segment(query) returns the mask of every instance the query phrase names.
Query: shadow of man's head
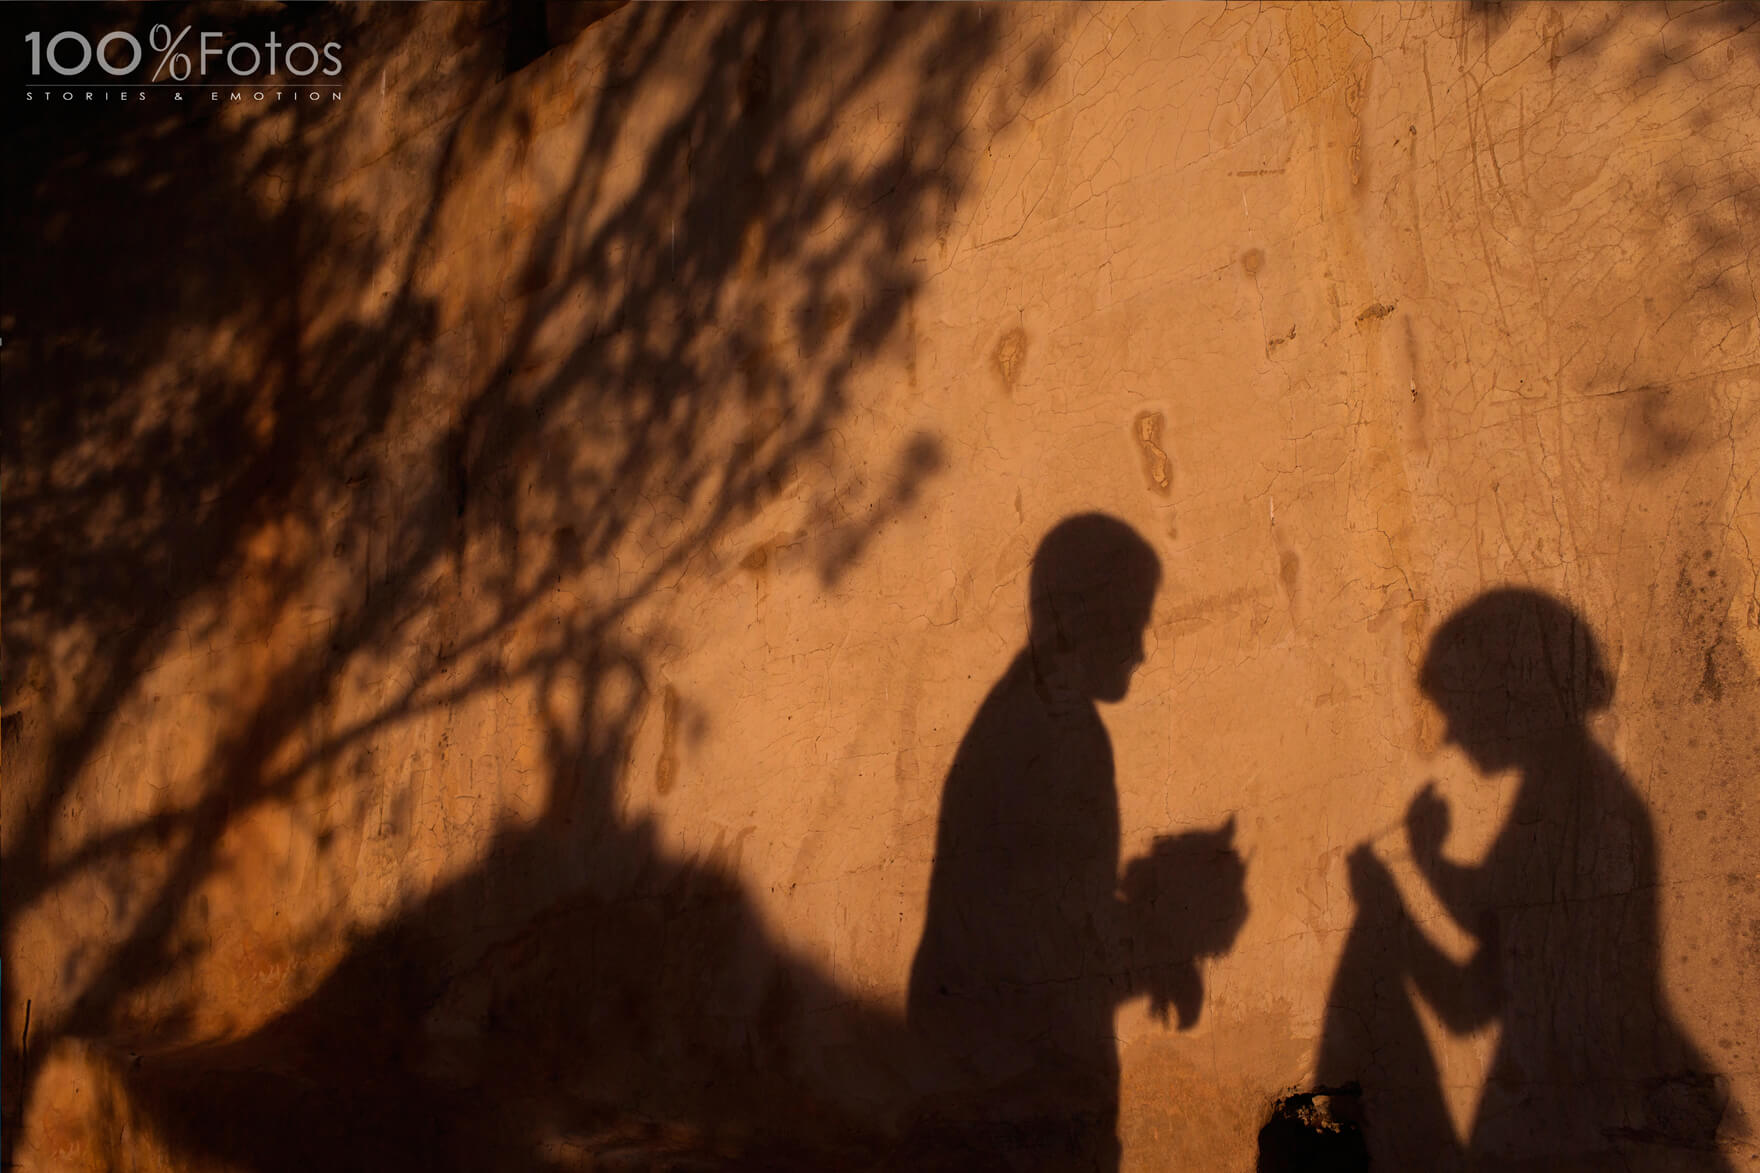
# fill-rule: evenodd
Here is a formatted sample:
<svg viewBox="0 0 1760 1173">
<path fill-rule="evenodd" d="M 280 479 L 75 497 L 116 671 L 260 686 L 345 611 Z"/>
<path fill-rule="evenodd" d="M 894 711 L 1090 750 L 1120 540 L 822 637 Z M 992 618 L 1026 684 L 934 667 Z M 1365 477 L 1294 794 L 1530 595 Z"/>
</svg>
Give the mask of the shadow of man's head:
<svg viewBox="0 0 1760 1173">
<path fill-rule="evenodd" d="M 1046 535 L 1034 557 L 1029 586 L 1030 642 L 1039 667 L 1058 676 L 1061 683 L 1096 701 L 1118 701 L 1126 695 L 1132 674 L 1144 658 L 1143 635 L 1160 577 L 1160 561 L 1146 541 L 1129 525 L 1106 515 L 1089 513 L 1065 518 Z"/>
<path fill-rule="evenodd" d="M 1446 740 L 1460 747 L 1479 770 L 1489 773 L 1526 763 L 1541 745 L 1580 730 L 1589 715 L 1607 707 L 1614 691 L 1599 645 L 1586 621 L 1568 606 L 1544 593 L 1524 588 L 1503 588 L 1482 594 L 1454 613 L 1434 635 L 1419 675 L 1420 687 L 1447 720 Z"/>
</svg>

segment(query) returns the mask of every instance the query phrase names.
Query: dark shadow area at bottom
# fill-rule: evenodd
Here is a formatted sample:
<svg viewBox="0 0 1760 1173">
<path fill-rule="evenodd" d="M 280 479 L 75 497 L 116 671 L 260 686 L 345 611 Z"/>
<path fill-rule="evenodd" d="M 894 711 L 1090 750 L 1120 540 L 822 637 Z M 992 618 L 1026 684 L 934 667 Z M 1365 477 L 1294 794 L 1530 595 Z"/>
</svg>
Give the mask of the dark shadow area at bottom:
<svg viewBox="0 0 1760 1173">
<path fill-rule="evenodd" d="M 1370 1167 L 1369 1153 L 1362 1131 L 1361 1086 L 1354 1084 L 1286 1095 L 1275 1102 L 1271 1115 L 1259 1132 L 1257 1173 L 1361 1173 Z"/>
<path fill-rule="evenodd" d="M 562 870 L 558 842 L 541 830 L 505 836 L 485 865 L 367 940 L 304 1002 L 240 1041 L 142 1056 L 126 1073 L 129 1089 L 173 1149 L 191 1160 L 268 1173 L 299 1170 L 649 1168 L 802 1169 L 879 1167 L 887 1149 L 881 1134 L 850 1107 L 864 1093 L 897 1103 L 909 1064 L 898 1035 L 881 1017 L 851 1007 L 828 983 L 763 937 L 755 911 L 732 880 L 710 865 L 664 863 L 638 830 L 618 830 L 593 853 L 641 872 L 632 891 L 615 900 L 584 895 L 505 921 L 535 875 Z M 793 1048 L 816 1029 L 842 1039 L 853 1059 L 836 1080 L 818 1084 Z"/>
</svg>

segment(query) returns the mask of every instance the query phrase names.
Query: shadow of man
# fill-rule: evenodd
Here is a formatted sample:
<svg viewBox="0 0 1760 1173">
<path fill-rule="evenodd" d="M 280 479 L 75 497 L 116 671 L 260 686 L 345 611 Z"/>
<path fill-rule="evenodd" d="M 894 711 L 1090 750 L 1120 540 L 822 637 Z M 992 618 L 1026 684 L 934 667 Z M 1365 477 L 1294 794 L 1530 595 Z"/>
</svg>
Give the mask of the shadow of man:
<svg viewBox="0 0 1760 1173">
<path fill-rule="evenodd" d="M 1350 857 L 1350 877 L 1358 911 L 1330 996 L 1317 1073 L 1324 1086 L 1361 1081 L 1364 1131 L 1377 1167 L 1446 1170 L 1729 1169 L 1714 1140 L 1728 1094 L 1670 1016 L 1660 981 L 1656 846 L 1645 802 L 1615 760 L 1594 741 L 1585 720 L 1612 701 L 1612 682 L 1586 621 L 1557 600 L 1532 590 L 1502 589 L 1483 594 L 1456 613 L 1436 632 L 1419 683 L 1447 720 L 1447 736 L 1484 776 L 1515 769 L 1519 782 L 1511 813 L 1482 861 L 1462 864 L 1443 855 L 1450 810 L 1428 783 L 1410 804 L 1405 826 L 1414 862 L 1445 912 L 1477 940 L 1474 957 L 1457 965 L 1412 920 L 1390 875 L 1365 842 Z M 1449 1030 L 1460 1033 L 1496 1023 L 1497 1049 L 1468 1137 L 1457 1138 L 1444 1103 L 1436 1064 L 1418 1023 L 1414 996 L 1423 998 Z"/>
<path fill-rule="evenodd" d="M 955 757 L 944 787 L 925 926 L 911 974 L 907 1019 L 937 1069 L 931 1104 L 909 1154 L 910 1168 L 1116 1170 L 1120 1154 L 1117 1136 L 1118 1070 L 1113 1015 L 1121 1000 L 1146 991 L 1158 1012 L 1175 1007 L 1182 1028 L 1196 1021 L 1203 996 L 1196 959 L 1227 951 L 1245 915 L 1244 866 L 1232 845 L 1232 825 L 1160 839 L 1120 880 L 1119 812 L 1111 744 L 1095 703 L 1121 701 L 1144 654 L 1143 636 L 1160 575 L 1159 559 L 1134 529 L 1114 519 L 1090 513 L 1065 519 L 1046 536 L 1035 557 L 1029 583 L 1029 640 L 981 705 Z"/>
</svg>

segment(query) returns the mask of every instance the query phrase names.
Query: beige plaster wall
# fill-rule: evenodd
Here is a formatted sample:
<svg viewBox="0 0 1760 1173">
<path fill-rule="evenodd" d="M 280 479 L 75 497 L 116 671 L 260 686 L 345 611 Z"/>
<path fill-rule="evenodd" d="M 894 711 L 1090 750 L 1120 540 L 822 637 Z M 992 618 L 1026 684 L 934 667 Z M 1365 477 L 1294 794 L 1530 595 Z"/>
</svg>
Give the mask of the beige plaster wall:
<svg viewBox="0 0 1760 1173">
<path fill-rule="evenodd" d="M 1738 7 L 1379 5 L 621 9 L 505 80 L 492 20 L 463 5 L 349 13 L 343 102 L 88 118 L 86 149 L 44 122 L 5 335 L 6 1136 L 19 1168 L 272 1167 L 302 1146 L 415 1166 L 481 1145 L 501 1167 L 577 1167 L 642 1146 L 729 1157 L 796 1134 L 817 1165 L 900 1134 L 923 1087 L 904 1015 L 934 860 L 941 787 L 977 707 L 1025 641 L 1033 549 L 1060 518 L 1097 510 L 1128 522 L 1164 568 L 1130 694 L 1101 710 L 1115 762 L 1121 856 L 1233 817 L 1249 912 L 1230 950 L 1203 962 L 1203 1013 L 1178 1030 L 1133 997 L 1115 1016 L 1124 1169 L 1248 1169 L 1273 1099 L 1313 1083 L 1330 988 L 1354 914 L 1346 858 L 1370 841 L 1428 932 L 1459 959 L 1474 947 L 1415 871 L 1400 824 L 1426 778 L 1452 806 L 1451 857 L 1477 859 L 1509 820 L 1516 787 L 1451 750 L 1415 679 L 1433 630 L 1477 594 L 1510 583 L 1549 592 L 1587 620 L 1617 685 L 1591 730 L 1641 794 L 1657 840 L 1658 982 L 1669 1016 L 1715 1075 L 1723 1168 L 1755 1160 L 1760 956 L 1760 497 L 1760 333 L 1753 271 L 1760 212 L 1760 28 Z M 1424 1018 L 1455 1126 L 1471 1133 L 1498 1030 L 1458 1033 Z"/>
</svg>

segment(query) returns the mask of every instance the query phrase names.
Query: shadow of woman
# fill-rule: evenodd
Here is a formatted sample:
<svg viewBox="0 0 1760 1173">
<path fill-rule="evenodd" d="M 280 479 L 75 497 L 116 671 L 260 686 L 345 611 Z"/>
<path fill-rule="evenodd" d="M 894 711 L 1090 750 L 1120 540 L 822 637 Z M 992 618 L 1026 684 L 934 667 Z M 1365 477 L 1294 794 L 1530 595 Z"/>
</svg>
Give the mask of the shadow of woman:
<svg viewBox="0 0 1760 1173">
<path fill-rule="evenodd" d="M 1029 583 L 1029 640 L 981 705 L 955 757 L 944 787 L 925 926 L 911 974 L 907 1019 L 935 1069 L 924 1120 L 906 1154 L 910 1169 L 1117 1169 L 1118 1066 L 1113 1017 L 1122 1000 L 1146 992 L 1159 1014 L 1173 1007 L 1183 1028 L 1196 1021 L 1203 997 L 1197 958 L 1226 952 L 1245 916 L 1244 865 L 1232 845 L 1233 825 L 1163 838 L 1120 877 L 1120 819 L 1111 744 L 1095 703 L 1120 701 L 1144 655 L 1143 636 L 1160 574 L 1158 558 L 1134 529 L 1110 517 L 1092 514 L 1066 518 L 1046 536 L 1035 556 Z"/>
<path fill-rule="evenodd" d="M 1515 769 L 1520 783 L 1508 818 L 1482 861 L 1464 864 L 1445 856 L 1449 808 L 1427 783 L 1406 815 L 1406 832 L 1416 866 L 1445 912 L 1476 939 L 1474 957 L 1458 966 L 1413 921 L 1388 871 L 1365 843 L 1352 854 L 1349 873 L 1358 911 L 1331 992 L 1316 1075 L 1324 1086 L 1360 1082 L 1362 1126 L 1377 1168 L 1728 1170 L 1714 1142 L 1728 1093 L 1671 1018 L 1660 984 L 1656 846 L 1646 803 L 1617 763 L 1592 737 L 1585 719 L 1611 702 L 1612 682 L 1586 621 L 1558 600 L 1528 589 L 1499 589 L 1480 596 L 1452 616 L 1433 637 L 1419 683 L 1447 721 L 1447 736 L 1485 776 Z M 1496 1052 L 1467 1137 L 1457 1137 L 1445 1106 L 1437 1067 L 1420 1026 L 1413 997 L 1421 997 L 1456 1034 L 1496 1024 Z"/>
</svg>

